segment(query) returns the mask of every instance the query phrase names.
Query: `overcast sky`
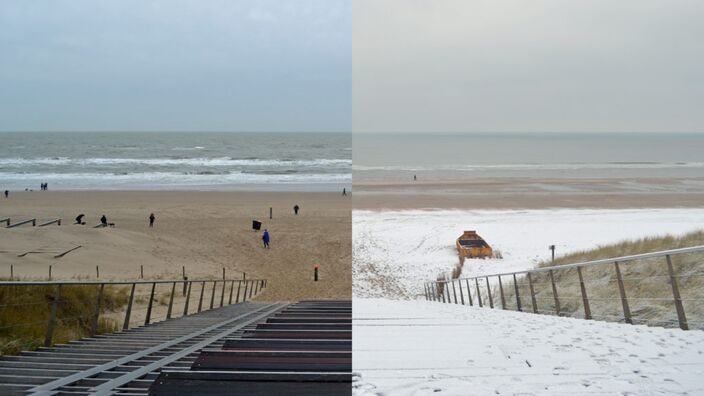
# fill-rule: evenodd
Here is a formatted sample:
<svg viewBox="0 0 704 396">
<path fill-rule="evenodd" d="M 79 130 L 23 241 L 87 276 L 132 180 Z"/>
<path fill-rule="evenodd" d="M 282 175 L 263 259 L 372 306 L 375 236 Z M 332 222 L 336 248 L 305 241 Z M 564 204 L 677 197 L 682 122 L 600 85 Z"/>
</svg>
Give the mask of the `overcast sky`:
<svg viewBox="0 0 704 396">
<path fill-rule="evenodd" d="M 0 5 L 0 130 L 70 130 L 263 131 L 349 131 L 351 123 L 351 5 L 349 0 L 131 0 L 109 1 L 83 0 L 1 0 Z"/>
<path fill-rule="evenodd" d="M 353 131 L 358 132 L 391 131 L 704 131 L 704 0 L 353 0 Z"/>
</svg>

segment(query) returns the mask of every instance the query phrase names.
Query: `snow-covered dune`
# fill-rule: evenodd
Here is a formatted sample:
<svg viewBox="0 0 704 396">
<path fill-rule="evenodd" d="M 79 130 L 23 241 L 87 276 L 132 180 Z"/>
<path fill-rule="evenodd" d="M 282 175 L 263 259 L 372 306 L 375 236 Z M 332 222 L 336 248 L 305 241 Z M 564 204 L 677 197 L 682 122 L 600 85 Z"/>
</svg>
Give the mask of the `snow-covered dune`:
<svg viewBox="0 0 704 396">
<path fill-rule="evenodd" d="M 444 273 L 449 273 L 458 261 L 454 243 L 463 230 L 477 230 L 494 248 L 502 253 L 504 259 L 467 260 L 463 272 L 464 276 L 513 271 L 534 267 L 538 261 L 550 259 L 549 245 L 555 244 L 558 255 L 591 248 L 624 240 L 669 234 L 677 235 L 704 228 L 704 209 L 557 209 L 553 210 L 463 210 L 353 211 L 353 294 L 358 297 L 414 298 L 422 293 L 422 282 Z"/>
<path fill-rule="evenodd" d="M 382 395 L 396 396 L 415 395 L 609 395 L 704 394 L 704 332 L 627 325 L 420 301 L 396 301 L 377 299 L 355 299 L 353 303 L 353 369 L 355 373 L 353 394 L 361 396 Z"/>
</svg>

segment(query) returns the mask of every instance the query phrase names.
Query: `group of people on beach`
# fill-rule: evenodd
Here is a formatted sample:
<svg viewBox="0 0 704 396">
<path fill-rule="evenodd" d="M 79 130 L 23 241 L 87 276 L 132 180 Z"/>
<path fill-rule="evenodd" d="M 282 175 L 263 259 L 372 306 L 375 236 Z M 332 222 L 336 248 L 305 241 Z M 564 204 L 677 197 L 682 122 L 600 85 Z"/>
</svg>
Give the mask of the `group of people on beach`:
<svg viewBox="0 0 704 396">
<path fill-rule="evenodd" d="M 99 226 L 103 227 L 114 226 L 114 223 L 109 223 L 105 214 L 103 214 L 100 219 L 100 223 Z M 85 216 L 85 214 L 81 213 L 75 219 L 75 224 L 81 225 L 85 225 L 86 223 L 82 220 Z M 149 220 L 149 228 L 153 228 L 155 220 L 156 217 L 155 217 L 154 213 L 151 213 L 148 218 Z"/>
<path fill-rule="evenodd" d="M 41 191 L 47 191 L 48 189 L 48 183 L 41 183 L 40 186 Z"/>
</svg>

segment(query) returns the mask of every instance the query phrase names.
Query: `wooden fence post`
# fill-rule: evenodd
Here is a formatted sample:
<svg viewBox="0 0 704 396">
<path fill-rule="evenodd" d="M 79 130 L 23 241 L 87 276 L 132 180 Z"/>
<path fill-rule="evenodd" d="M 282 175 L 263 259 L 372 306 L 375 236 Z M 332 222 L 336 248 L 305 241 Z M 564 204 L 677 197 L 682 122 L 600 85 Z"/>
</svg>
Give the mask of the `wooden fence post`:
<svg viewBox="0 0 704 396">
<path fill-rule="evenodd" d="M 166 319 L 171 319 L 175 290 L 176 286 L 176 282 L 173 282 L 171 291 L 170 296 L 169 303 L 167 311 Z"/>
<path fill-rule="evenodd" d="M 155 281 L 152 285 L 148 306 L 145 319 L 145 325 L 147 325 L 150 323 L 151 315 L 153 304 L 153 303 L 156 284 Z"/>
<path fill-rule="evenodd" d="M 518 311 L 522 312 L 522 309 L 520 297 L 519 290 L 517 282 L 516 274 L 515 273 L 513 274 L 514 288 L 516 296 L 517 310 Z"/>
<path fill-rule="evenodd" d="M 560 316 L 560 304 L 553 273 L 553 269 L 549 269 L 549 274 L 551 282 L 553 294 L 555 306 L 556 316 Z"/>
<path fill-rule="evenodd" d="M 205 285 L 205 281 L 203 281 L 201 287 L 201 291 L 200 295 L 198 308 L 197 312 L 200 313 L 202 310 L 202 305 L 204 293 Z"/>
<path fill-rule="evenodd" d="M 535 293 L 534 286 L 532 280 L 531 272 L 527 272 L 527 278 L 529 283 L 529 287 L 531 298 L 532 307 L 533 313 L 538 313 L 537 303 Z"/>
<path fill-rule="evenodd" d="M 631 314 L 629 306 L 627 299 L 625 288 L 622 278 L 618 262 L 614 262 L 614 263 L 620 295 L 623 309 L 625 322 L 629 324 L 632 324 Z"/>
<path fill-rule="evenodd" d="M 58 306 L 60 302 L 61 294 L 61 283 L 56 287 L 54 299 L 51 307 L 49 319 L 47 326 L 47 331 L 45 336 L 44 345 L 46 347 L 50 347 L 52 343 L 53 334 L 56 318 Z"/>
<path fill-rule="evenodd" d="M 487 292 L 488 297 L 490 305 L 490 308 L 494 309 L 493 299 L 489 283 L 488 278 L 489 277 L 485 277 Z"/>
<path fill-rule="evenodd" d="M 184 285 L 187 284 L 187 291 L 185 303 L 184 307 L 184 311 L 183 316 L 187 316 L 188 315 L 188 311 L 190 299 L 191 292 L 192 286 L 192 282 L 184 282 Z"/>
<path fill-rule="evenodd" d="M 577 271 L 579 279 L 582 298 L 583 302 L 584 314 L 584 319 L 592 319 L 589 302 L 585 285 L 581 268 L 582 267 L 578 266 Z"/>
<path fill-rule="evenodd" d="M 505 310 L 506 309 L 505 298 L 504 292 L 502 284 L 501 275 L 497 275 L 498 279 L 500 292 L 501 304 L 501 308 Z"/>
<path fill-rule="evenodd" d="M 682 330 L 689 330 L 687 321 L 681 298 L 677 279 L 675 275 L 670 255 L 666 255 L 666 258 L 671 285 L 673 293 L 673 296 L 677 313 L 679 325 Z"/>
<path fill-rule="evenodd" d="M 91 336 L 97 335 L 99 317 L 100 313 L 101 301 L 103 293 L 104 288 L 105 284 L 100 284 L 97 294 L 97 298 L 95 306 L 95 309 L 91 326 Z"/>
<path fill-rule="evenodd" d="M 454 280 L 451 280 L 452 288 L 454 299 L 454 303 L 457 304 L 457 298 L 456 289 L 454 284 Z"/>
<path fill-rule="evenodd" d="M 467 278 L 465 283 L 467 288 L 468 294 L 468 299 L 471 307 L 472 305 L 473 307 L 473 300 L 471 294 L 471 288 L 469 282 L 469 278 Z"/>
<path fill-rule="evenodd" d="M 475 284 L 477 295 L 478 305 L 479 307 L 483 307 L 480 290 L 478 283 L 478 278 L 474 278 L 475 280 Z"/>
<path fill-rule="evenodd" d="M 129 327 L 131 313 L 134 296 L 136 285 L 136 283 L 133 283 L 132 286 L 129 299 L 124 321 L 123 326 L 123 330 L 127 330 Z"/>
<path fill-rule="evenodd" d="M 214 307 L 215 296 L 217 284 L 217 281 L 214 281 L 212 287 L 212 292 L 211 296 L 210 307 L 209 309 L 213 309 Z"/>
<path fill-rule="evenodd" d="M 461 279 L 458 279 L 458 284 L 460 293 L 461 303 L 463 305 L 465 305 L 465 302 L 463 294 Z"/>
</svg>

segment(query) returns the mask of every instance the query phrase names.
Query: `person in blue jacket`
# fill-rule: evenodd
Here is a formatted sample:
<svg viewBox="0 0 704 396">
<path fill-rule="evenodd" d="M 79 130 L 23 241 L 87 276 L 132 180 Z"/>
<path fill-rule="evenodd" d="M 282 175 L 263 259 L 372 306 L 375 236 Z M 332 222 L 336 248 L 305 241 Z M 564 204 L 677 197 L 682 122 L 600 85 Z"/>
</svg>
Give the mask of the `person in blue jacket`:
<svg viewBox="0 0 704 396">
<path fill-rule="evenodd" d="M 265 229 L 263 234 L 262 236 L 263 244 L 265 248 L 269 248 L 270 247 L 269 245 L 270 237 L 267 229 Z"/>
</svg>

